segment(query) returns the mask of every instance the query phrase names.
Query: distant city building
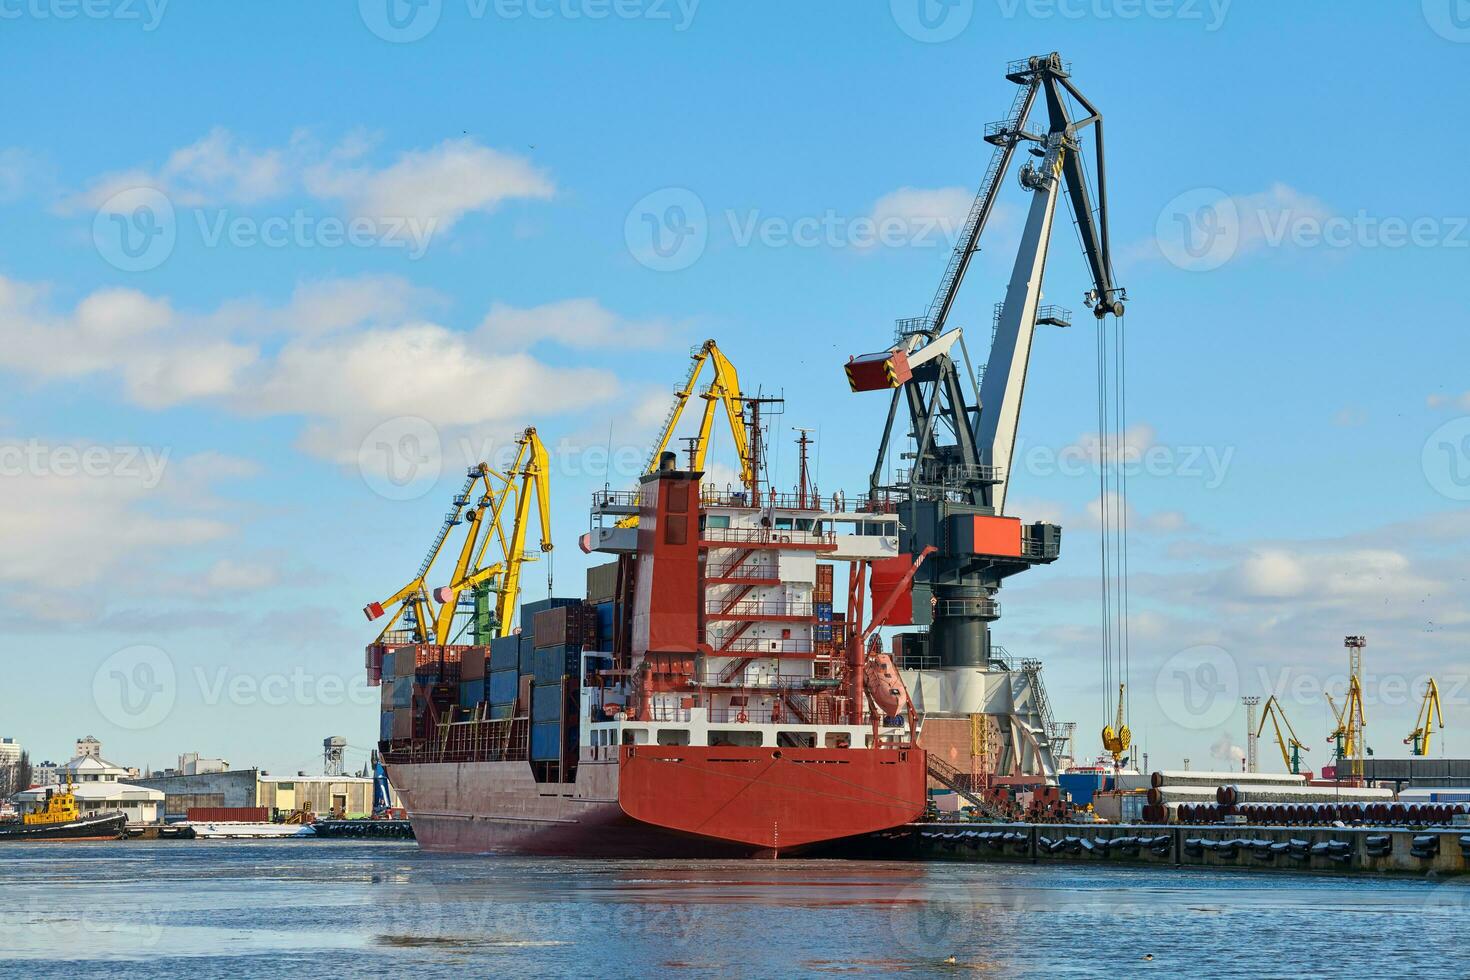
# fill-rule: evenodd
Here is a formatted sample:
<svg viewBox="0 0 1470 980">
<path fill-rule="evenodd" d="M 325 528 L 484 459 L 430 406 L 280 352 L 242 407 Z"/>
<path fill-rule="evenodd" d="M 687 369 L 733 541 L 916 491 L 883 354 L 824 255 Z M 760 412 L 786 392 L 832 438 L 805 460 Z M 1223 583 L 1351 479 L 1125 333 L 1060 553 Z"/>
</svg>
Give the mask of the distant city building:
<svg viewBox="0 0 1470 980">
<path fill-rule="evenodd" d="M 33 781 L 37 787 L 42 787 L 58 785 L 59 781 L 58 770 L 60 765 L 48 760 L 33 765 Z"/>
<path fill-rule="evenodd" d="M 229 760 L 202 757 L 197 753 L 184 753 L 179 756 L 177 769 L 170 771 L 176 775 L 198 775 L 212 773 L 224 772 L 229 770 Z"/>
<path fill-rule="evenodd" d="M 130 824 L 141 825 L 162 823 L 164 794 L 158 790 L 125 782 L 130 770 L 104 760 L 98 755 L 81 754 L 60 767 L 50 764 L 56 784 L 70 782 L 82 813 L 121 812 L 127 815 Z M 14 795 L 14 801 L 24 810 L 43 808 L 53 786 L 43 785 Z M 93 742 L 100 753 L 100 743 Z"/>
<path fill-rule="evenodd" d="M 75 757 L 102 758 L 102 743 L 93 736 L 89 735 L 75 742 Z"/>
<path fill-rule="evenodd" d="M 23 754 L 23 748 L 15 739 L 8 737 L 0 738 L 0 767 L 18 764 Z"/>
<path fill-rule="evenodd" d="M 152 777 L 139 780 L 140 785 L 163 791 L 165 795 L 165 815 L 170 818 L 185 818 L 190 809 L 264 807 L 284 815 L 307 808 L 321 817 L 337 812 L 349 817 L 370 816 L 373 808 L 373 786 L 371 777 L 298 775 L 277 777 L 254 768 L 197 774 L 155 773 Z"/>
</svg>

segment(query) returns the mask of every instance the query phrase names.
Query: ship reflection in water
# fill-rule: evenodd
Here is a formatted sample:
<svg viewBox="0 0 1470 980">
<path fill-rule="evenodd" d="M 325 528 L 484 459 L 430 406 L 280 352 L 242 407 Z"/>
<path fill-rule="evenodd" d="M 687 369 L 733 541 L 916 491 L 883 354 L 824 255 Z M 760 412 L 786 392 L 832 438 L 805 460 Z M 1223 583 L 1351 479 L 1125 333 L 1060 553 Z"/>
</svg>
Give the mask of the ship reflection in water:
<svg viewBox="0 0 1470 980">
<path fill-rule="evenodd" d="M 1466 962 L 1453 963 L 1470 899 L 1466 883 L 1226 875 L 1177 870 L 816 861 L 764 862 L 596 861 L 428 856 L 410 844 L 284 842 L 23 845 L 0 852 L 0 974 L 43 976 L 114 975 L 132 960 L 153 975 L 212 975 L 617 976 L 768 976 L 958 972 L 1003 976 L 1132 975 L 1140 969 L 1214 976 L 1274 976 L 1302 953 L 1300 937 L 1320 930 L 1324 913 L 1352 912 L 1353 929 L 1334 936 L 1333 953 L 1339 963 L 1372 961 L 1406 974 L 1418 969 L 1464 975 Z"/>
</svg>

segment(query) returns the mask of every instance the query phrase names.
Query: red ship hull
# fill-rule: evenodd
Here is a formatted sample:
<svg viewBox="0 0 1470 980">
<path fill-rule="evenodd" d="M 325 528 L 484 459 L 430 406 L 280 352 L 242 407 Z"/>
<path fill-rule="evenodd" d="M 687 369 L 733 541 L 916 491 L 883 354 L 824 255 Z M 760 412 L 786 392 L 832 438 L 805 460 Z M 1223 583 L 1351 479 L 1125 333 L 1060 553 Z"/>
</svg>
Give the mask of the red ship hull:
<svg viewBox="0 0 1470 980">
<path fill-rule="evenodd" d="M 593 857 L 763 857 L 792 855 L 817 844 L 902 826 L 921 816 L 925 801 L 925 763 L 922 749 L 893 750 L 638 746 L 602 750 L 608 757 L 581 762 L 576 783 L 537 784 L 527 763 L 514 762 L 389 765 L 389 775 L 404 801 L 420 845 L 431 852 L 500 853 Z"/>
</svg>

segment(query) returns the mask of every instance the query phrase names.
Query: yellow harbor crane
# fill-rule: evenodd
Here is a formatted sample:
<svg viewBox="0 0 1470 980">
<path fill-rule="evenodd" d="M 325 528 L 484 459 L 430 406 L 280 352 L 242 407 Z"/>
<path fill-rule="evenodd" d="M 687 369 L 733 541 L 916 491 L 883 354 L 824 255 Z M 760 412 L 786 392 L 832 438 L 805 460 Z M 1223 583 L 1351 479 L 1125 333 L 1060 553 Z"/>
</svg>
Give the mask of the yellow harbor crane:
<svg viewBox="0 0 1470 980">
<path fill-rule="evenodd" d="M 497 595 L 496 622 L 501 636 L 509 634 L 520 592 L 520 579 L 524 563 L 536 559 L 525 550 L 532 498 L 536 501 L 541 538 L 539 547 L 542 553 L 552 552 L 549 505 L 549 455 L 534 428 L 526 428 L 518 440 L 518 452 L 506 483 L 506 490 L 495 507 L 493 525 L 482 537 L 473 565 L 462 562 L 451 585 L 435 591 L 436 597 L 448 604 L 454 603 L 461 592 L 491 583 Z M 516 496 L 516 503 L 510 535 L 508 541 L 499 517 L 506 496 Z M 485 554 L 492 539 L 500 541 L 501 561 L 484 565 Z M 521 480 L 518 488 L 514 483 L 515 478 Z"/>
<path fill-rule="evenodd" d="M 715 340 L 710 339 L 691 351 L 691 366 L 685 381 L 675 392 L 675 398 L 645 469 L 647 473 L 655 472 L 661 454 L 666 450 L 686 406 L 694 393 L 698 379 L 706 362 L 713 363 L 714 379 L 701 395 L 706 401 L 697 439 L 692 450 L 693 469 L 704 470 L 717 407 L 723 405 L 740 464 L 742 485 L 753 489 L 756 481 L 755 461 L 751 458 L 748 432 L 744 416 L 744 404 L 736 368 L 720 350 Z"/>
<path fill-rule="evenodd" d="M 1411 755 L 1416 756 L 1426 756 L 1430 754 L 1432 738 L 1436 722 L 1439 730 L 1443 730 L 1444 722 L 1438 688 L 1435 679 L 1429 678 L 1416 722 L 1416 728 L 1402 741 L 1412 746 Z"/>
<path fill-rule="evenodd" d="M 1308 747 L 1299 740 L 1277 697 L 1273 694 L 1265 703 L 1255 737 L 1259 740 L 1268 720 L 1272 723 L 1276 742 L 1281 752 L 1284 764 L 1290 773 L 1298 775 L 1301 771 L 1300 753 L 1309 751 Z"/>
<path fill-rule="evenodd" d="M 1126 685 L 1120 683 L 1118 704 L 1115 722 L 1102 730 L 1102 741 L 1104 749 L 1112 755 L 1115 765 L 1121 764 L 1122 757 L 1131 744 L 1131 732 L 1124 721 Z"/>
<path fill-rule="evenodd" d="M 1371 754 L 1371 750 L 1367 748 L 1364 731 L 1367 725 L 1361 679 L 1363 650 L 1366 646 L 1366 638 L 1362 636 L 1347 636 L 1343 642 L 1349 653 L 1349 680 L 1347 698 L 1340 712 L 1330 692 L 1324 692 L 1337 724 L 1326 740 L 1335 745 L 1336 763 L 1340 770 L 1343 763 L 1348 762 L 1352 778 L 1363 778 L 1365 754 Z"/>
<path fill-rule="evenodd" d="M 523 563 L 536 559 L 524 551 L 532 497 L 536 498 L 541 529 L 540 551 L 551 552 L 548 454 L 534 428 L 526 428 L 517 439 L 517 454 L 508 472 L 502 473 L 484 463 L 471 467 L 415 576 L 388 599 L 368 604 L 363 610 L 369 620 L 389 617 L 376 642 L 382 645 L 396 628 L 405 629 L 414 642 L 442 644 L 449 642 L 463 591 L 473 591 L 476 596 L 476 633 L 504 635 L 511 629 Z M 448 585 L 430 591 L 426 584 L 455 527 L 468 525 Z M 487 609 L 481 614 L 482 594 L 493 591 L 498 595 L 493 623 Z M 499 544 L 499 560 L 485 564 L 492 542 Z M 514 498 L 509 532 L 504 523 L 507 505 Z"/>
</svg>

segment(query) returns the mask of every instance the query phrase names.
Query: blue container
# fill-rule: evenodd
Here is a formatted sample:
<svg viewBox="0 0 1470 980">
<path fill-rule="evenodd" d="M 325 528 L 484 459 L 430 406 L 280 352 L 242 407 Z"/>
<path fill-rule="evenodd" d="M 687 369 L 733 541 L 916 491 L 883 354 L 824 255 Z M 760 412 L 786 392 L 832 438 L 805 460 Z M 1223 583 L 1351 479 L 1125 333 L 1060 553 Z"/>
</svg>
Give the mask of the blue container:
<svg viewBox="0 0 1470 980">
<path fill-rule="evenodd" d="M 558 683 L 553 685 L 538 685 L 532 689 L 532 722 L 537 723 L 558 721 L 562 718 L 563 700 L 563 686 Z"/>
<path fill-rule="evenodd" d="M 412 706 L 412 697 L 414 682 L 412 678 L 400 678 L 394 681 L 392 703 L 394 708 L 408 708 Z"/>
<path fill-rule="evenodd" d="M 472 708 L 484 701 L 485 688 L 483 680 L 463 681 L 459 686 L 459 703 L 461 707 Z"/>
<path fill-rule="evenodd" d="M 831 626 L 819 626 L 814 627 L 814 637 L 819 642 L 830 642 L 833 638 L 833 630 Z"/>
<path fill-rule="evenodd" d="M 532 674 L 534 670 L 534 660 L 535 650 L 533 638 L 528 634 L 522 634 L 520 642 L 518 660 L 518 669 L 521 674 Z"/>
<path fill-rule="evenodd" d="M 380 713 L 380 741 L 391 741 L 393 732 L 393 712 L 391 710 Z"/>
<path fill-rule="evenodd" d="M 535 684 L 540 685 L 558 683 L 564 675 L 578 676 L 580 669 L 581 651 L 580 647 L 564 646 L 553 646 L 534 651 L 532 672 Z"/>
<path fill-rule="evenodd" d="M 394 667 L 395 659 L 394 651 L 390 650 L 384 654 L 381 675 L 385 679 L 397 677 Z"/>
<path fill-rule="evenodd" d="M 492 639 L 490 646 L 490 671 L 518 669 L 519 661 L 520 639 L 518 635 L 513 634 L 508 636 Z"/>
<path fill-rule="evenodd" d="M 612 650 L 615 640 L 614 636 L 615 606 L 614 602 L 605 602 L 595 606 L 597 621 L 597 649 L 607 651 Z"/>
<path fill-rule="evenodd" d="M 561 758 L 562 730 L 560 722 L 553 722 L 531 725 L 530 756 L 533 761 L 557 761 Z"/>
<path fill-rule="evenodd" d="M 486 682 L 488 695 L 487 700 L 492 704 L 513 704 L 518 696 L 520 676 L 518 670 L 498 670 L 492 672 Z"/>
<path fill-rule="evenodd" d="M 831 622 L 833 618 L 833 602 L 819 602 L 815 604 L 815 608 L 817 619 L 822 622 Z"/>
<path fill-rule="evenodd" d="M 503 704 L 490 704 L 488 711 L 488 718 L 491 720 L 508 720 L 513 718 L 514 714 L 514 703 L 505 703 Z"/>
</svg>

